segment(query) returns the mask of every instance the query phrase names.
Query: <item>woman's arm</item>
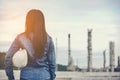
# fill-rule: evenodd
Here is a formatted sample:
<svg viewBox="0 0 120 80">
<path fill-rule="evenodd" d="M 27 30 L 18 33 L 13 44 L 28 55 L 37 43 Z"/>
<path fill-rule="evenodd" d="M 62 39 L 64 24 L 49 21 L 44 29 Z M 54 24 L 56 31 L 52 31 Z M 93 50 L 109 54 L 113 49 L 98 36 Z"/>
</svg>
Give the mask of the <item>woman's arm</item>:
<svg viewBox="0 0 120 80">
<path fill-rule="evenodd" d="M 18 37 L 16 37 L 14 41 L 8 51 L 5 57 L 5 67 L 6 75 L 7 75 L 9 80 L 14 80 L 13 69 L 12 56 L 13 58 L 14 53 L 18 51 L 20 47 L 20 44 L 18 40 Z"/>
<path fill-rule="evenodd" d="M 50 37 L 50 41 L 48 55 L 48 63 L 51 77 L 51 80 L 54 80 L 56 76 L 55 72 L 56 64 L 55 51 L 53 42 L 51 38 Z"/>
</svg>

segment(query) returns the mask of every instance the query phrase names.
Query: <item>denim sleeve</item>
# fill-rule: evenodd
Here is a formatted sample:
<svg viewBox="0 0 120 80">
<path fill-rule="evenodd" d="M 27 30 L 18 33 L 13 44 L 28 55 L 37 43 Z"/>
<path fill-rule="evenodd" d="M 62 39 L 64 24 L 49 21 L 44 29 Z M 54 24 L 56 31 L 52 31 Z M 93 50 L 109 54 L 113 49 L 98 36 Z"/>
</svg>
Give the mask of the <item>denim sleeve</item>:
<svg viewBox="0 0 120 80">
<path fill-rule="evenodd" d="M 20 47 L 20 44 L 17 38 L 18 37 L 16 37 L 11 46 L 7 52 L 6 56 L 5 57 L 5 67 L 6 75 L 7 75 L 9 80 L 14 80 L 13 69 L 12 56 L 13 58 L 14 53 L 18 51 Z"/>
<path fill-rule="evenodd" d="M 54 80 L 56 76 L 55 71 L 56 66 L 56 62 L 55 53 L 54 44 L 51 38 L 50 41 L 48 54 L 48 63 L 50 72 L 51 80 Z"/>
</svg>

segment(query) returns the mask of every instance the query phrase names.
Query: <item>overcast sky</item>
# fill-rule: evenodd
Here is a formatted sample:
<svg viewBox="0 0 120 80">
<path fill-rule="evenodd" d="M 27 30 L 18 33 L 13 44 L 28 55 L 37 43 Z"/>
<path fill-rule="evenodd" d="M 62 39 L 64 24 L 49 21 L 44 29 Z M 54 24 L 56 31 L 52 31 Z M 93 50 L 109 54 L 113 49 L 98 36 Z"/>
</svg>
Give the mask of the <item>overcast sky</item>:
<svg viewBox="0 0 120 80">
<path fill-rule="evenodd" d="M 47 32 L 51 35 L 55 44 L 55 40 L 57 37 L 58 41 L 57 64 L 58 63 L 67 65 L 67 54 L 68 56 L 67 47 L 67 36 L 69 32 L 71 35 L 71 41 L 72 55 L 74 60 L 74 64 L 76 65 L 78 60 L 78 62 L 79 67 L 87 67 L 87 29 L 92 28 L 93 30 L 92 34 L 93 56 L 93 67 L 97 67 L 98 68 L 103 66 L 103 50 L 106 49 L 107 51 L 107 66 L 109 66 L 109 41 L 114 41 L 115 43 L 115 54 L 116 60 L 115 58 L 115 62 L 117 66 L 117 56 L 120 55 L 119 45 L 120 45 L 119 41 L 120 19 L 120 7 L 119 5 L 120 1 L 118 0 L 58 0 L 9 0 L 0 0 L 0 27 L 0 51 L 7 51 L 10 46 L 10 45 L 16 36 L 18 34 L 24 31 L 25 26 L 25 17 L 27 13 L 30 9 L 39 9 L 44 13 L 46 25 Z"/>
</svg>

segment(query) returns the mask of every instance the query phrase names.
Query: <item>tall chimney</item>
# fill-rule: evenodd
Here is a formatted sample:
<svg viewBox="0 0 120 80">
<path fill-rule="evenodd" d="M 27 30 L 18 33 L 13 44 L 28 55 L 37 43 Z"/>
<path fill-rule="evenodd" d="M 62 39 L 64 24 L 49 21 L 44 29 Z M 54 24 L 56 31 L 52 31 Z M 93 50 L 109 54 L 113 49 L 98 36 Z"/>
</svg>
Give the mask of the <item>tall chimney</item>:
<svg viewBox="0 0 120 80">
<path fill-rule="evenodd" d="M 103 69 L 105 72 L 106 64 L 106 51 L 104 49 L 103 54 L 103 58 L 104 60 L 103 65 Z"/>
<path fill-rule="evenodd" d="M 68 66 L 71 66 L 72 65 L 71 58 L 71 43 L 70 34 L 68 34 Z"/>
<path fill-rule="evenodd" d="M 110 71 L 113 72 L 114 72 L 115 64 L 115 59 L 114 46 L 114 42 L 111 41 L 109 44 L 110 54 Z"/>
<path fill-rule="evenodd" d="M 56 71 L 58 71 L 57 59 L 57 57 L 58 53 L 57 55 L 58 50 L 57 39 L 56 37 L 56 51 L 55 49 L 56 57 Z"/>
<path fill-rule="evenodd" d="M 71 43 L 70 34 L 68 34 L 68 54 L 71 55 Z"/>
<path fill-rule="evenodd" d="M 120 56 L 118 56 L 118 67 L 120 67 Z"/>
<path fill-rule="evenodd" d="M 91 32 L 92 34 L 92 29 L 88 29 L 88 72 L 92 72 L 92 35 Z"/>
</svg>

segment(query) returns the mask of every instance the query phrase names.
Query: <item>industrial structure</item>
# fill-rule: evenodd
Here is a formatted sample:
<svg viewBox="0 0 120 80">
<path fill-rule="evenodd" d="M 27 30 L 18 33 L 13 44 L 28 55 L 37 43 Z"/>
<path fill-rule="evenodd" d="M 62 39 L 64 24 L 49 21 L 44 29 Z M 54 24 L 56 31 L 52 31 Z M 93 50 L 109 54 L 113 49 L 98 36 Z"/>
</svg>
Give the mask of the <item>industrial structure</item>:
<svg viewBox="0 0 120 80">
<path fill-rule="evenodd" d="M 118 62 L 117 71 L 119 71 L 120 73 L 120 56 L 118 56 Z"/>
<path fill-rule="evenodd" d="M 57 55 L 58 49 L 57 38 L 56 39 L 56 47 L 55 51 L 56 55 L 56 62 L 57 62 Z M 58 67 L 57 63 L 56 64 L 56 71 L 58 71 Z"/>
<path fill-rule="evenodd" d="M 76 69 L 76 67 L 74 65 L 73 59 L 71 55 L 71 37 L 69 33 L 68 35 L 68 63 L 67 70 L 70 71 L 75 71 Z"/>
<path fill-rule="evenodd" d="M 92 66 L 92 55 L 93 57 L 92 48 L 92 29 L 88 29 L 87 36 L 88 36 L 87 41 L 88 45 L 87 43 L 87 49 L 88 53 L 87 60 L 88 58 L 87 68 L 82 68 L 82 69 L 77 66 L 78 64 L 78 59 L 77 61 L 77 65 L 74 65 L 74 61 L 71 54 L 71 36 L 72 35 L 68 34 L 68 65 L 64 65 L 56 64 L 56 71 L 63 71 L 61 70 L 68 71 L 74 71 L 89 72 L 103 72 L 101 71 L 105 72 L 109 72 L 107 71 L 114 72 L 120 72 L 120 54 L 118 57 L 117 66 L 115 66 L 115 42 L 111 41 L 109 43 L 109 50 L 108 48 L 109 52 L 109 65 L 106 65 L 107 62 L 105 61 L 107 61 L 106 54 L 107 56 L 106 51 L 105 49 L 102 54 L 103 54 L 103 66 L 101 68 L 97 69 Z M 5 54 L 7 53 L 1 52 L 0 53 L 0 69 L 4 69 L 5 67 L 4 68 Z M 56 60 L 57 58 L 58 48 L 57 37 L 56 39 L 56 48 L 55 46 L 56 50 L 55 48 L 56 52 L 55 50 L 56 56 Z"/>
<path fill-rule="evenodd" d="M 120 56 L 118 56 L 118 64 L 116 68 L 115 67 L 115 72 L 120 72 Z"/>
<path fill-rule="evenodd" d="M 92 29 L 88 29 L 88 48 L 87 46 L 88 50 L 88 66 L 87 70 L 88 72 L 92 72 Z"/>
<path fill-rule="evenodd" d="M 104 58 L 103 63 L 103 70 L 105 73 L 106 69 L 106 50 L 104 50 L 103 53 L 103 60 Z"/>
<path fill-rule="evenodd" d="M 115 66 L 115 57 L 114 48 L 115 46 L 114 42 L 110 41 L 109 45 L 110 57 L 110 72 L 114 72 Z"/>
</svg>

